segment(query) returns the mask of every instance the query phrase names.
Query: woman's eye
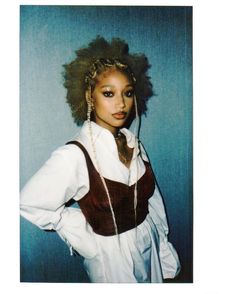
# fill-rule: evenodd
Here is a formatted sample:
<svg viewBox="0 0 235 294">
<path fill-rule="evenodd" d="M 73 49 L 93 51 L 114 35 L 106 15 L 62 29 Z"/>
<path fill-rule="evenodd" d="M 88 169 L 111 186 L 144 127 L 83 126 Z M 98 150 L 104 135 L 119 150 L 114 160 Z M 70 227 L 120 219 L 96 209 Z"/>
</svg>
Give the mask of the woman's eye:
<svg viewBox="0 0 235 294">
<path fill-rule="evenodd" d="M 104 93 L 103 91 L 103 95 L 106 97 L 113 97 L 113 92 L 109 91 L 105 91 Z"/>
<path fill-rule="evenodd" d="M 129 90 L 125 92 L 125 95 L 128 97 L 133 97 L 134 93 L 134 91 L 133 90 Z"/>
</svg>

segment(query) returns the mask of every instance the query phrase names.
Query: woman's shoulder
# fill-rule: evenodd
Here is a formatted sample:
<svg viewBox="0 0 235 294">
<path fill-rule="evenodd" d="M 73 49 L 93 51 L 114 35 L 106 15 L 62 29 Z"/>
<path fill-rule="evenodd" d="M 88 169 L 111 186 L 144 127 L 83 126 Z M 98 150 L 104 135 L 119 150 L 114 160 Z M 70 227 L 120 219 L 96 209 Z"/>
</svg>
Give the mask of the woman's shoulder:
<svg viewBox="0 0 235 294">
<path fill-rule="evenodd" d="M 149 158 L 147 154 L 146 150 L 142 142 L 140 141 L 139 143 L 140 153 L 143 160 L 149 162 Z"/>
<path fill-rule="evenodd" d="M 68 160 L 70 163 L 75 161 L 84 160 L 84 155 L 81 149 L 75 144 L 67 144 L 67 143 L 65 144 L 60 146 L 54 150 L 51 154 L 51 158 Z M 78 141 L 76 140 L 71 140 L 74 142 Z M 70 142 L 72 142 L 71 141 L 67 141 Z"/>
<path fill-rule="evenodd" d="M 76 167 L 78 165 L 80 166 L 85 164 L 85 157 L 83 151 L 76 144 L 72 144 L 69 142 L 79 142 L 81 138 L 80 137 L 81 130 L 79 130 L 76 134 L 67 139 L 64 144 L 59 146 L 51 152 L 46 163 L 47 164 L 60 165 L 70 166 L 70 168 Z"/>
</svg>

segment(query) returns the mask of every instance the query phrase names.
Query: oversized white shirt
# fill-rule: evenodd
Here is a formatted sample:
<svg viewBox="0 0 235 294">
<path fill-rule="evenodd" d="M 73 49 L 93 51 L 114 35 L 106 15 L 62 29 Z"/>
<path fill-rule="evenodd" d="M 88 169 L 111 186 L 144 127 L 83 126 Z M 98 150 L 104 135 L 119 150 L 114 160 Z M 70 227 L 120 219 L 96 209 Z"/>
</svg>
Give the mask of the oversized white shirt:
<svg viewBox="0 0 235 294">
<path fill-rule="evenodd" d="M 55 230 L 66 243 L 85 258 L 85 266 L 92 281 L 99 282 L 122 282 L 124 278 L 131 282 L 138 281 L 138 273 L 132 276 L 130 264 L 137 263 L 143 262 L 144 266 L 150 263 L 149 257 L 144 262 L 142 256 L 131 248 L 129 244 L 135 241 L 134 229 L 120 235 L 119 245 L 122 252 L 116 263 L 119 267 L 122 263 L 121 270 L 125 273 L 124 277 L 118 277 L 120 270 L 115 267 L 111 252 L 116 247 L 117 236 L 106 237 L 95 234 L 79 208 L 71 207 L 65 207 L 66 202 L 72 199 L 77 201 L 87 194 L 90 186 L 86 161 L 83 152 L 76 145 L 70 144 L 59 147 L 33 177 L 26 184 L 21 193 L 21 215 L 42 229 L 47 230 Z M 92 122 L 92 131 L 96 154 L 103 177 L 129 185 L 133 185 L 145 173 L 145 166 L 142 160 L 149 161 L 141 145 L 140 149 L 135 143 L 135 136 L 127 129 L 120 130 L 126 137 L 128 146 L 134 149 L 131 165 L 128 169 L 119 159 L 117 147 L 113 135 L 107 130 Z M 155 262 L 160 264 L 156 267 L 162 272 L 152 277 L 152 281 L 161 281 L 161 273 L 164 278 L 173 278 L 178 272 L 180 267 L 177 254 L 167 237 L 168 231 L 167 221 L 161 196 L 156 185 L 154 194 L 149 200 L 149 214 L 143 224 L 137 226 L 141 236 L 147 230 L 152 232 L 157 231 L 158 238 L 151 242 L 158 242 L 159 252 L 152 251 L 151 255 L 156 255 Z M 85 122 L 79 133 L 73 138 L 84 145 L 88 152 L 96 169 L 97 168 L 90 140 L 88 123 Z M 99 262 L 103 264 L 105 259 L 105 268 L 111 267 L 108 274 L 103 268 L 103 275 L 93 271 Z M 148 281 L 147 277 L 143 278 L 146 274 L 141 268 L 141 279 Z M 120 264 L 120 258 L 124 260 Z M 119 248 L 114 252 L 117 254 Z"/>
</svg>

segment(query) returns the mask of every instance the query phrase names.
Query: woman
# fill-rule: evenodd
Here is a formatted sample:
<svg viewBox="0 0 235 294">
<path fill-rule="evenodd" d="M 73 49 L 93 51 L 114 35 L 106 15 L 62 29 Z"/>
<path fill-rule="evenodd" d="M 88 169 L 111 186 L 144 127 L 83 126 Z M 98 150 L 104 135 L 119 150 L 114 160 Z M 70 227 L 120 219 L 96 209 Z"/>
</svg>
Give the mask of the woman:
<svg viewBox="0 0 235 294">
<path fill-rule="evenodd" d="M 69 64 L 65 65 L 65 86 L 67 90 L 67 101 L 71 108 L 72 114 L 76 123 L 84 123 L 74 139 L 56 150 L 45 164 L 30 180 L 25 186 L 21 194 L 21 215 L 42 229 L 56 230 L 59 235 L 68 245 L 72 253 L 77 252 L 84 257 L 84 265 L 91 282 L 161 282 L 165 279 L 175 277 L 179 271 L 179 262 L 177 254 L 167 238 L 168 228 L 164 207 L 148 158 L 143 147 L 137 138 L 139 116 L 145 113 L 147 100 L 153 95 L 152 86 L 146 73 L 149 67 L 148 60 L 144 55 L 130 54 L 127 43 L 119 39 L 113 39 L 109 44 L 104 38 L 98 37 L 85 48 L 78 50 L 76 59 Z M 136 117 L 135 134 L 127 129 L 131 124 Z M 72 199 L 78 202 L 78 207 L 70 207 L 66 204 Z"/>
</svg>

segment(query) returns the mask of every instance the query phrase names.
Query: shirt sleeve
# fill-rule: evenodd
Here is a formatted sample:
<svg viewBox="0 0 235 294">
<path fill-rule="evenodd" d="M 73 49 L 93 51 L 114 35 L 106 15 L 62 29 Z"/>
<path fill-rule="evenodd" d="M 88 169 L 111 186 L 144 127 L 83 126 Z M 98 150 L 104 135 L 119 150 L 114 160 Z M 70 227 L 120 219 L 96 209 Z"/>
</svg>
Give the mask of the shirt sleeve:
<svg viewBox="0 0 235 294">
<path fill-rule="evenodd" d="M 180 264 L 178 256 L 176 251 L 173 246 L 168 240 L 168 234 L 169 230 L 166 215 L 162 197 L 158 188 L 156 184 L 155 190 L 153 196 L 149 200 L 149 213 L 157 229 L 159 236 L 159 253 L 162 270 L 164 279 L 171 279 L 177 276 L 180 271 Z"/>
<path fill-rule="evenodd" d="M 164 279 L 171 279 L 177 276 L 180 271 L 180 264 L 178 256 L 176 251 L 173 246 L 168 240 L 169 229 L 165 209 L 161 194 L 156 183 L 154 193 L 149 200 L 149 214 L 157 230 L 159 237 L 159 253 L 162 270 Z M 150 161 L 144 147 L 141 142 L 140 146 L 141 150 L 141 156 L 144 161 Z"/>
<path fill-rule="evenodd" d="M 27 183 L 21 191 L 20 210 L 22 216 L 37 226 L 42 229 L 52 230 L 59 230 L 63 215 L 66 211 L 65 203 L 71 199 L 78 200 L 82 198 L 89 190 L 89 181 L 85 158 L 82 152 L 75 145 L 66 145 L 57 149 L 39 170 Z"/>
</svg>

